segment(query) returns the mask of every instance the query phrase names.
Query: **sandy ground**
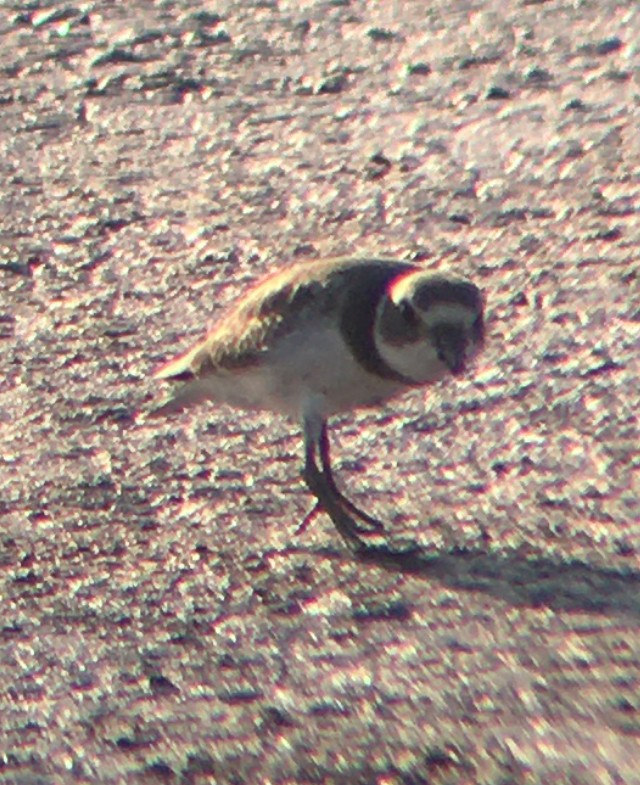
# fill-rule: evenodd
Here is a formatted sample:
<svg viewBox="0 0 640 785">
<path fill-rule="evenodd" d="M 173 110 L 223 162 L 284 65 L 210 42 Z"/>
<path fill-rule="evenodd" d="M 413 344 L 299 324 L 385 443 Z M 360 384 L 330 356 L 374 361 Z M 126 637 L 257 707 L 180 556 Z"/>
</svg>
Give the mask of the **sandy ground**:
<svg viewBox="0 0 640 785">
<path fill-rule="evenodd" d="M 4 2 L 0 11 L 0 337 L 4 372 L 0 377 L 0 783 L 332 783 L 348 785 L 640 784 L 640 529 L 638 427 L 640 355 L 640 12 L 635 2 L 360 2 L 95 2 Z M 470 275 L 488 296 L 489 342 L 474 375 L 404 397 L 386 409 L 342 418 L 333 430 L 336 465 L 353 498 L 386 521 L 391 543 L 416 542 L 422 552 L 409 564 L 353 558 L 324 515 L 296 537 L 310 502 L 299 475 L 301 445 L 297 424 L 210 407 L 164 422 L 137 421 L 134 413 L 155 392 L 149 371 L 201 334 L 250 280 L 290 260 L 349 253 L 391 255 Z"/>
</svg>

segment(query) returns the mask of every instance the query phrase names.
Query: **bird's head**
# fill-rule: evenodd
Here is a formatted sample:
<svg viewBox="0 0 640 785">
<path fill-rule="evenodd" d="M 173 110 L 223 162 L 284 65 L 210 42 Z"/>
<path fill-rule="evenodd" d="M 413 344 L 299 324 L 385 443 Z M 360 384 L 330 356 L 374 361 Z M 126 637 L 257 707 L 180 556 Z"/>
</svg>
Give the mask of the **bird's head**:
<svg viewBox="0 0 640 785">
<path fill-rule="evenodd" d="M 393 280 L 378 307 L 375 331 L 377 349 L 385 362 L 395 371 L 416 384 L 436 381 L 448 373 L 461 374 L 471 357 L 481 348 L 484 336 L 483 309 L 482 295 L 475 285 L 463 279 L 420 271 L 412 271 Z"/>
</svg>

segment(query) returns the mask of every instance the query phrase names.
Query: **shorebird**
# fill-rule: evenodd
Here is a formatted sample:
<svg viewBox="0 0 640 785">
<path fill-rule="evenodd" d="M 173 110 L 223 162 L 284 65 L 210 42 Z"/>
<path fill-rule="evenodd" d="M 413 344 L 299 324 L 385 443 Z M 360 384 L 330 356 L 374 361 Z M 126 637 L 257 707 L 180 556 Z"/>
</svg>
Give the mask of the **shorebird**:
<svg viewBox="0 0 640 785">
<path fill-rule="evenodd" d="M 391 259 L 345 257 L 296 263 L 259 281 L 237 301 L 203 340 L 156 372 L 155 379 L 184 382 L 172 395 L 153 410 L 152 415 L 167 415 L 206 400 L 243 409 L 275 411 L 301 422 L 304 439 L 304 480 L 317 501 L 314 510 L 325 510 L 346 542 L 355 549 L 368 547 L 360 535 L 383 530 L 382 524 L 352 503 L 337 487 L 331 465 L 327 420 L 332 415 L 363 407 L 378 406 L 400 394 L 437 381 L 449 374 L 460 375 L 483 343 L 483 299 L 478 287 L 463 278 L 432 272 L 416 264 Z"/>
</svg>

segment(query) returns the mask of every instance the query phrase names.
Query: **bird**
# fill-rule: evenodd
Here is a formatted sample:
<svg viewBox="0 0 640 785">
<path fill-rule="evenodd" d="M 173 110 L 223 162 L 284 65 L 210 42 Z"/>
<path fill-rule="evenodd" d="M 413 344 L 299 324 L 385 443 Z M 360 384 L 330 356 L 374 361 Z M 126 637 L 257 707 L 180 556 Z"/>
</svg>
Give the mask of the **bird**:
<svg viewBox="0 0 640 785">
<path fill-rule="evenodd" d="M 463 277 L 431 271 L 419 264 L 385 257 L 376 258 L 348 256 L 295 262 L 260 279 L 226 311 L 205 338 L 155 371 L 154 379 L 181 384 L 149 412 L 155 417 L 169 415 L 205 401 L 246 410 L 270 410 L 300 422 L 304 441 L 303 479 L 316 501 L 312 512 L 325 511 L 351 550 L 367 549 L 367 534 L 384 532 L 383 523 L 357 507 L 337 486 L 330 456 L 328 420 L 331 416 L 365 407 L 378 407 L 406 392 L 437 382 L 449 375 L 460 376 L 484 343 L 484 300 L 480 289 Z"/>
</svg>

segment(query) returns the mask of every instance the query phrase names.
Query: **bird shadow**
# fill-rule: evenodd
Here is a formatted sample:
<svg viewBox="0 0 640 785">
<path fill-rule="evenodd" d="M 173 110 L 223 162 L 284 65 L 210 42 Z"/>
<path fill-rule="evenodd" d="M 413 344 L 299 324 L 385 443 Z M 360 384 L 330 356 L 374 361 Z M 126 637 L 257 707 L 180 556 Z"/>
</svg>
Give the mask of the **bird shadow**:
<svg viewBox="0 0 640 785">
<path fill-rule="evenodd" d="M 436 551 L 413 544 L 405 548 L 395 549 L 388 545 L 378 546 L 368 545 L 351 552 L 325 548 L 314 552 L 329 558 L 353 558 L 364 567 L 375 567 L 428 580 L 435 579 L 452 589 L 485 593 L 517 606 L 551 609 L 555 611 L 583 612 L 595 614 L 617 613 L 640 617 L 640 571 L 632 568 L 611 568 L 589 564 L 575 559 L 568 560 L 554 559 L 548 556 L 505 551 L 457 548 L 446 551 Z M 293 548 L 297 551 L 309 553 L 308 549 Z"/>
</svg>

